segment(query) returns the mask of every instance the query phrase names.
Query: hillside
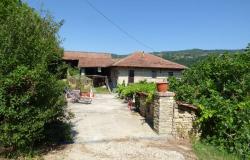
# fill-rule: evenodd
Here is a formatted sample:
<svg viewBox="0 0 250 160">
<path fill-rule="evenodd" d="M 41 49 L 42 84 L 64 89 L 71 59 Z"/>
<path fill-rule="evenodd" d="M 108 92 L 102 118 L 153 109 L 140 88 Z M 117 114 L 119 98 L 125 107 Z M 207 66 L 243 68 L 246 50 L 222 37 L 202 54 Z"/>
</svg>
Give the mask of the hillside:
<svg viewBox="0 0 250 160">
<path fill-rule="evenodd" d="M 209 55 L 216 54 L 230 53 L 229 54 L 237 52 L 241 52 L 245 51 L 243 49 L 241 50 L 211 50 L 193 49 L 189 49 L 189 50 L 171 51 L 167 51 L 155 52 L 151 53 L 154 54 L 168 60 L 185 65 L 190 67 L 194 63 L 204 59 Z M 122 58 L 128 55 L 124 55 L 112 54 L 112 57 L 115 58 Z"/>
<path fill-rule="evenodd" d="M 242 52 L 245 50 L 209 50 L 195 49 L 191 49 L 189 50 L 171 51 L 154 52 L 153 54 L 163 57 L 164 59 L 168 59 L 168 60 L 172 61 L 188 66 L 190 66 L 196 62 L 197 62 L 205 58 L 209 55 L 214 54 L 218 54 L 229 53 L 229 54 L 237 52 Z"/>
</svg>

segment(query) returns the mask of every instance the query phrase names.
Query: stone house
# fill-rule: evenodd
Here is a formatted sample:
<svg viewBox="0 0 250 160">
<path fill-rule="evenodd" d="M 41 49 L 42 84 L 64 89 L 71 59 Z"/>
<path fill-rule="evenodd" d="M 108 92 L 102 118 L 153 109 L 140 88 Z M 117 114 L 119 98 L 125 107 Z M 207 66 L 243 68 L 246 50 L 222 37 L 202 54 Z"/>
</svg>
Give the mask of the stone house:
<svg viewBox="0 0 250 160">
<path fill-rule="evenodd" d="M 166 80 L 167 77 L 174 76 L 180 76 L 182 71 L 186 68 L 185 66 L 169 61 L 157 56 L 148 53 L 140 52 L 136 52 L 131 54 L 126 57 L 119 59 L 113 59 L 111 54 L 105 53 L 78 52 L 74 52 L 65 52 L 63 58 L 67 63 L 73 66 L 80 68 L 81 75 L 85 75 L 91 78 L 92 77 L 99 78 L 101 83 L 101 77 L 107 77 L 109 86 L 113 88 L 120 84 L 125 83 L 126 85 L 130 83 L 138 82 L 143 80 L 147 80 L 149 82 L 160 82 Z"/>
</svg>

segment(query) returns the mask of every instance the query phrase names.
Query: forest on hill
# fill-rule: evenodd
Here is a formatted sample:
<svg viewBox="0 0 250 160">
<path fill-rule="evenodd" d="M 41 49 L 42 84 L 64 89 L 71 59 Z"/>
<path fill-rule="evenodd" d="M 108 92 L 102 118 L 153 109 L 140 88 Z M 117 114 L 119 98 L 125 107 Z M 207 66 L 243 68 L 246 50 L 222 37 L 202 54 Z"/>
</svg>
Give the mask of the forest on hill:
<svg viewBox="0 0 250 160">
<path fill-rule="evenodd" d="M 165 59 L 182 64 L 190 67 L 193 64 L 199 61 L 204 59 L 209 55 L 215 55 L 227 53 L 229 54 L 239 52 L 239 53 L 243 53 L 244 51 L 243 49 L 239 50 L 209 50 L 195 49 L 191 49 L 189 50 L 171 51 L 153 52 L 153 54 L 157 55 L 164 58 Z"/>
<path fill-rule="evenodd" d="M 152 54 L 154 54 L 168 60 L 178 63 L 182 64 L 189 67 L 193 65 L 195 63 L 206 58 L 209 55 L 215 55 L 227 53 L 229 54 L 239 52 L 239 53 L 243 53 L 244 51 L 244 49 L 232 50 L 223 50 L 225 49 L 211 50 L 193 49 L 188 49 L 190 50 L 171 51 L 152 52 Z M 112 57 L 115 58 L 122 58 L 128 55 L 124 55 L 112 54 Z"/>
</svg>

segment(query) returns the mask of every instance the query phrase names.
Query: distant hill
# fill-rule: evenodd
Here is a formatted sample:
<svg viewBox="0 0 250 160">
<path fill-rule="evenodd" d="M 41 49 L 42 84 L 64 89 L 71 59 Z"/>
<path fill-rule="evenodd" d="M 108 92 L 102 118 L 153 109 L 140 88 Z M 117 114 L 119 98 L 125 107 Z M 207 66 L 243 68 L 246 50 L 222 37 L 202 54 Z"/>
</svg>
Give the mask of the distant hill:
<svg viewBox="0 0 250 160">
<path fill-rule="evenodd" d="M 224 49 L 218 50 L 211 50 L 193 49 L 189 49 L 189 50 L 171 51 L 167 51 L 155 52 L 151 53 L 154 54 L 168 60 L 185 65 L 190 67 L 193 64 L 201 60 L 206 58 L 208 55 L 217 54 L 229 53 L 229 54 L 233 53 L 240 52 L 240 53 L 244 51 L 243 49 L 239 50 L 222 50 Z M 122 58 L 128 55 L 122 55 L 112 54 L 112 57 L 115 58 Z"/>
<path fill-rule="evenodd" d="M 116 59 L 117 58 L 123 58 L 127 56 L 127 54 L 125 55 L 113 54 L 111 54 L 112 58 Z"/>
<path fill-rule="evenodd" d="M 196 62 L 201 61 L 199 60 L 205 59 L 208 55 L 217 54 L 229 53 L 228 54 L 239 52 L 244 52 L 244 50 L 209 50 L 195 49 L 191 49 L 189 50 L 171 51 L 154 52 L 153 54 L 157 55 L 158 56 L 162 57 L 165 59 L 175 62 L 188 66 L 190 66 Z"/>
</svg>

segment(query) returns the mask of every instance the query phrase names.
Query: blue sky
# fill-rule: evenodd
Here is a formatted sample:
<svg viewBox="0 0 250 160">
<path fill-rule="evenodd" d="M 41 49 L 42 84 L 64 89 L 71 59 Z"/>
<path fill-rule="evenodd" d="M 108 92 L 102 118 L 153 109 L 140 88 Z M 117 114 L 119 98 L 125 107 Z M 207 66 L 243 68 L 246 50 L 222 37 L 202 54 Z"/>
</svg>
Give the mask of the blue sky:
<svg viewBox="0 0 250 160">
<path fill-rule="evenodd" d="M 142 42 L 151 47 L 154 51 L 179 50 L 196 48 L 207 49 L 236 49 L 245 48 L 250 41 L 250 0 L 88 0 L 97 8 L 114 22 Z M 60 35 L 63 40 L 62 46 L 67 50 L 86 51 L 106 52 L 122 54 L 129 53 L 136 51 L 152 51 L 151 49 L 139 44 L 132 39 L 128 37 L 89 6 L 85 0 L 22 0 L 27 2 L 31 6 L 38 10 L 42 8 L 50 11 L 56 20 L 66 20 L 60 31 Z"/>
</svg>

